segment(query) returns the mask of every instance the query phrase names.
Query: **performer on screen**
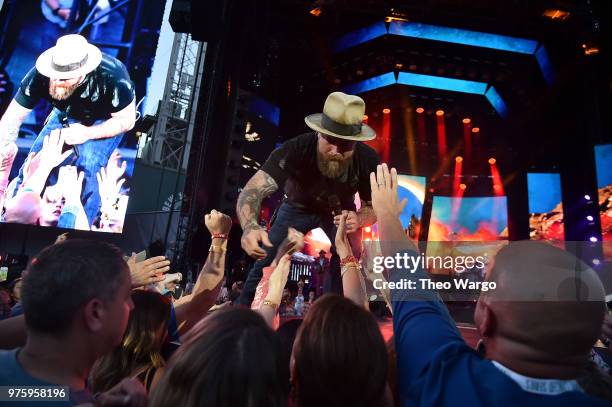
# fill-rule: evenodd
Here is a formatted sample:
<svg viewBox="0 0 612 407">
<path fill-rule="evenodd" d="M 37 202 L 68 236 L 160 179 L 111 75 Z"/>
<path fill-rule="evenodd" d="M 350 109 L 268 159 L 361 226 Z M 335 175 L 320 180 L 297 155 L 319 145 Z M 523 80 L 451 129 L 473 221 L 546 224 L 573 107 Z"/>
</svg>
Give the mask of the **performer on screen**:
<svg viewBox="0 0 612 407">
<path fill-rule="evenodd" d="M 360 227 L 370 225 L 376 221 L 371 204 L 370 173 L 375 171 L 380 159 L 374 150 L 361 142 L 374 139 L 376 135 L 372 128 L 362 123 L 365 111 L 365 103 L 361 98 L 335 91 L 327 97 L 322 113 L 308 115 L 304 121 L 314 132 L 300 135 L 284 143 L 271 153 L 267 161 L 247 183 L 238 197 L 237 212 L 243 231 L 241 243 L 244 250 L 252 257 L 258 259 L 249 272 L 239 300 L 241 304 L 250 305 L 258 283 L 262 276 L 262 269 L 271 263 L 279 245 L 287 235 L 288 227 L 292 227 L 304 233 L 321 226 L 332 242 L 342 209 L 350 211 L 346 224 L 348 233 L 356 232 Z M 287 197 L 278 210 L 278 214 L 268 233 L 257 220 L 262 200 L 279 189 L 283 189 Z M 335 266 L 331 272 L 336 281 L 340 282 L 339 265 L 336 254 Z M 359 211 L 355 211 L 354 196 L 358 191 L 362 205 Z"/>
<path fill-rule="evenodd" d="M 84 180 L 81 198 L 90 226 L 100 209 L 100 199 L 96 174 L 101 168 L 106 166 L 111 155 L 121 142 L 123 133 L 133 128 L 136 116 L 134 87 L 124 65 L 114 57 L 104 54 L 80 35 L 70 34 L 59 38 L 55 46 L 42 53 L 36 61 L 36 66 L 30 70 L 23 80 L 14 98 L 0 120 L 0 157 L 3 151 L 13 149 L 21 125 L 30 112 L 41 99 L 51 102 L 53 108 L 46 121 L 45 125 L 30 148 L 30 154 L 41 151 L 45 137 L 53 132 L 60 132 L 66 144 L 74 147 L 74 153 L 63 163 L 77 166 L 78 170 L 84 172 Z M 25 175 L 23 165 L 7 191 L 7 197 L 14 196 Z M 48 184 L 52 184 L 57 176 L 57 168 L 49 177 Z"/>
</svg>

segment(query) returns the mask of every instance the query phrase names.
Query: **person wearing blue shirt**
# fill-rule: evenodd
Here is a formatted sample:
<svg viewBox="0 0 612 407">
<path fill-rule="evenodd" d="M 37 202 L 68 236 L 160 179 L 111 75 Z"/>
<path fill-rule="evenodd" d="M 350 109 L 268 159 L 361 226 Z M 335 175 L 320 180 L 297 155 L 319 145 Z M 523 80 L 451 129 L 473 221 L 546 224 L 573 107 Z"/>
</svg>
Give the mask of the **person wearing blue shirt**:
<svg viewBox="0 0 612 407">
<path fill-rule="evenodd" d="M 513 242 L 499 251 L 486 280 L 497 284 L 496 289 L 481 294 L 476 307 L 475 322 L 486 348 L 486 356 L 482 357 L 465 343 L 436 290 L 422 290 L 419 280 L 429 278 L 422 268 L 413 273 L 391 267 L 389 281 L 398 282 L 402 279 L 415 280 L 414 289 L 392 290 L 395 345 L 397 355 L 399 396 L 401 406 L 513 405 L 530 406 L 561 406 L 610 405 L 609 401 L 593 396 L 578 382 L 588 363 L 589 350 L 600 334 L 604 313 L 604 289 L 596 273 L 570 254 L 547 244 L 536 242 Z M 409 255 L 418 256 L 415 246 L 407 238 L 398 219 L 405 202 L 397 202 L 397 172 L 383 164 L 371 176 L 372 202 L 378 221 L 383 256 Z"/>
</svg>

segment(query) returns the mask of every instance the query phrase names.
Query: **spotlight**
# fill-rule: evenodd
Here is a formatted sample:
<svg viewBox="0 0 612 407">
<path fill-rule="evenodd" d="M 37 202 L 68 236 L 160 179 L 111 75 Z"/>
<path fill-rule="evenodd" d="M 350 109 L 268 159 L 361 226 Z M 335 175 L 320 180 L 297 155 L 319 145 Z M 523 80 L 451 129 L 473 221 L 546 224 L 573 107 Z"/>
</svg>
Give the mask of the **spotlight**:
<svg viewBox="0 0 612 407">
<path fill-rule="evenodd" d="M 364 228 L 364 230 L 366 233 L 370 233 L 371 232 L 371 228 L 372 227 L 368 226 Z"/>
<path fill-rule="evenodd" d="M 437 116 L 442 116 L 444 115 L 444 111 L 442 110 L 437 110 L 436 113 Z"/>
<path fill-rule="evenodd" d="M 319 17 L 322 13 L 322 9 L 320 7 L 316 7 L 311 9 L 310 9 L 309 13 L 314 16 L 317 17 Z"/>
<path fill-rule="evenodd" d="M 589 239 L 590 241 L 594 243 L 598 241 L 598 238 L 594 236 L 591 236 Z"/>
<path fill-rule="evenodd" d="M 420 114 L 424 113 L 424 108 L 420 107 L 419 106 L 416 110 L 417 113 Z"/>
<path fill-rule="evenodd" d="M 466 188 L 466 184 L 461 183 L 459 186 L 459 187 L 461 190 L 465 190 Z"/>
<path fill-rule="evenodd" d="M 594 220 L 593 216 L 589 215 L 586 217 L 587 220 L 591 222 L 592 221 Z"/>
<path fill-rule="evenodd" d="M 465 124 L 467 124 L 471 123 L 471 119 L 469 118 L 465 118 L 461 121 Z"/>
<path fill-rule="evenodd" d="M 595 265 L 599 265 L 601 263 L 599 259 L 596 258 L 592 260 L 592 263 Z"/>
<path fill-rule="evenodd" d="M 496 164 L 496 159 L 492 157 L 492 159 L 491 157 L 488 161 L 488 162 L 491 166 L 492 165 Z"/>
<path fill-rule="evenodd" d="M 570 12 L 564 10 L 556 9 L 547 9 L 543 12 L 542 16 L 554 21 L 564 21 L 568 18 L 570 17 Z"/>
<path fill-rule="evenodd" d="M 390 109 L 388 108 L 384 108 L 383 110 L 383 114 L 388 114 L 390 113 Z"/>
<path fill-rule="evenodd" d="M 584 199 L 588 201 L 592 199 L 591 198 L 590 195 L 586 194 L 584 195 Z"/>
<path fill-rule="evenodd" d="M 480 131 L 479 127 L 474 127 L 473 129 L 472 127 L 472 132 L 475 133 L 479 133 Z"/>
<path fill-rule="evenodd" d="M 493 184 L 493 188 L 494 190 L 498 190 L 500 189 L 500 185 L 499 184 L 495 184 L 494 186 Z"/>
<path fill-rule="evenodd" d="M 464 159 L 460 156 L 457 156 L 455 159 L 455 160 L 457 163 L 461 163 L 463 160 Z"/>
</svg>

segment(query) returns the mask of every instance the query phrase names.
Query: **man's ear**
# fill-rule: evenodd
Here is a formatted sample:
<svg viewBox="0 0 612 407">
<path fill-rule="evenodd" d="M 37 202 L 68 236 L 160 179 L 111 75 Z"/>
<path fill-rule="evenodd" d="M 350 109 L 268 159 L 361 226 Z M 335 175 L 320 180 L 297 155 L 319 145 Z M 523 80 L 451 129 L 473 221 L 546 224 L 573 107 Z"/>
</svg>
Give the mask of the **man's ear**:
<svg viewBox="0 0 612 407">
<path fill-rule="evenodd" d="M 93 333 L 96 333 L 101 331 L 104 324 L 104 320 L 106 316 L 106 309 L 104 304 L 99 298 L 94 298 L 85 304 L 83 311 L 83 316 L 86 327 Z"/>
<path fill-rule="evenodd" d="M 475 317 L 475 323 L 479 333 L 483 338 L 491 337 L 495 331 L 496 327 L 496 320 L 495 315 L 492 309 L 488 303 L 481 297 L 478 301 L 476 306 Z"/>
</svg>

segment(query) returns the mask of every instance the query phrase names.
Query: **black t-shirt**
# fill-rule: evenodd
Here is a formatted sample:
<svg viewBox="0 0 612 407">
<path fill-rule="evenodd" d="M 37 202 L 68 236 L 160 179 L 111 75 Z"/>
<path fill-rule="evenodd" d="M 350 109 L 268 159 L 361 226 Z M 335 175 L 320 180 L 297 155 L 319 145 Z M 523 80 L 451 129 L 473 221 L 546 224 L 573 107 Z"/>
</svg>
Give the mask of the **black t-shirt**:
<svg viewBox="0 0 612 407">
<path fill-rule="evenodd" d="M 22 81 L 15 97 L 16 101 L 25 108 L 32 109 L 43 98 L 61 111 L 67 112 L 68 116 L 78 120 L 85 125 L 90 125 L 99 120 L 106 120 L 110 118 L 112 113 L 118 112 L 128 106 L 135 98 L 134 86 L 125 67 L 120 60 L 103 53 L 101 63 L 96 69 L 88 74 L 83 81 L 68 99 L 61 101 L 53 100 L 49 94 L 49 78 L 39 73 L 35 67 L 31 69 Z"/>
<path fill-rule="evenodd" d="M 353 156 L 347 172 L 341 177 L 337 179 L 331 179 L 321 174 L 317 164 L 317 142 L 318 138 L 316 133 L 306 133 L 287 141 L 271 153 L 268 159 L 260 169 L 271 176 L 281 188 L 283 187 L 290 202 L 309 209 L 314 212 L 330 214 L 335 208 L 329 206 L 339 201 L 343 209 L 354 209 L 354 193 L 359 192 L 360 198 L 365 201 L 371 201 L 371 190 L 369 176 L 371 172 L 375 172 L 380 161 L 376 152 L 370 147 L 360 142 L 356 143 Z"/>
</svg>

